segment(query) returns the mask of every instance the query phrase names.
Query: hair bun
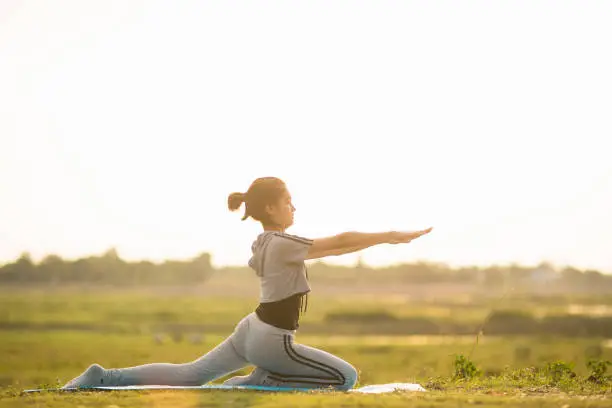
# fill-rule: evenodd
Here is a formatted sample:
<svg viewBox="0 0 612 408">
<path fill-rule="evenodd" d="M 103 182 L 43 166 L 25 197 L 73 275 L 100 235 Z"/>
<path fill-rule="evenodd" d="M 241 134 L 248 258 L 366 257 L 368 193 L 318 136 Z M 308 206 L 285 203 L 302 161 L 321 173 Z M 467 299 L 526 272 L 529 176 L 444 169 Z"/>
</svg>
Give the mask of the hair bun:
<svg viewBox="0 0 612 408">
<path fill-rule="evenodd" d="M 242 204 L 246 201 L 246 195 L 245 193 L 237 192 L 233 192 L 235 193 L 231 193 L 228 197 L 228 207 L 230 211 L 235 211 L 239 209 Z"/>
</svg>

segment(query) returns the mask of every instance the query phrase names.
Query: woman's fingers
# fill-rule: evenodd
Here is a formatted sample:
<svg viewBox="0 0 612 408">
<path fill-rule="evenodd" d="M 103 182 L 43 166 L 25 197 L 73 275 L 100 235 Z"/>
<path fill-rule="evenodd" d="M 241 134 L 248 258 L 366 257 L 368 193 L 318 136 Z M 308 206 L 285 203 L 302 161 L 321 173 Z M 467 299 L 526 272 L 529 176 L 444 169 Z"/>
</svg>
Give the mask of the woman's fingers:
<svg viewBox="0 0 612 408">
<path fill-rule="evenodd" d="M 417 231 L 403 232 L 396 232 L 393 236 L 389 243 L 395 244 L 398 243 L 408 243 L 413 240 L 432 231 L 432 227 L 422 230 Z"/>
<path fill-rule="evenodd" d="M 426 234 L 430 232 L 431 232 L 432 228 L 431 226 L 430 228 L 423 230 L 419 231 L 419 236 L 425 235 Z"/>
<path fill-rule="evenodd" d="M 417 238 L 430 232 L 431 232 L 432 228 L 431 226 L 430 228 L 423 230 L 417 231 L 413 233 L 412 232 L 412 237 L 415 238 Z"/>
</svg>

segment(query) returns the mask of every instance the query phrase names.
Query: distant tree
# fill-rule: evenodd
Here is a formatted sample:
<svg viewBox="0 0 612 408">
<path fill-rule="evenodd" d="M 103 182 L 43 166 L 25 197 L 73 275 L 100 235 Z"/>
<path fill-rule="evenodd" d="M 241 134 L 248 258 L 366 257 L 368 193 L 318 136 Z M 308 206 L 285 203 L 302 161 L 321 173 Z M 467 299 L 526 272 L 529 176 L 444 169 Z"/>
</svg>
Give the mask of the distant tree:
<svg viewBox="0 0 612 408">
<path fill-rule="evenodd" d="M 571 267 L 565 267 L 561 272 L 561 279 L 565 285 L 573 286 L 582 284 L 584 275 L 581 271 L 575 268 Z"/>
<path fill-rule="evenodd" d="M 102 258 L 103 258 L 110 261 L 110 260 L 119 261 L 121 260 L 117 250 L 114 247 L 107 250 L 107 251 L 103 253 Z"/>
<path fill-rule="evenodd" d="M 491 267 L 485 269 L 482 271 L 483 275 L 483 282 L 484 286 L 489 287 L 496 287 L 500 288 L 504 285 L 505 281 L 505 275 L 502 270 L 495 268 Z"/>
<path fill-rule="evenodd" d="M 29 252 L 23 252 L 20 256 L 16 261 L 14 265 L 15 265 L 16 272 L 19 280 L 23 282 L 34 281 L 35 279 L 36 266 L 32 260 L 31 256 Z"/>
<path fill-rule="evenodd" d="M 604 283 L 605 279 L 605 276 L 598 271 L 596 270 L 586 270 L 584 273 L 584 278 L 585 284 L 589 286 L 589 287 L 596 288 L 600 285 Z"/>
<path fill-rule="evenodd" d="M 51 254 L 42 259 L 38 267 L 38 271 L 37 271 L 41 281 L 44 281 L 53 283 L 55 284 L 67 280 L 65 274 L 66 269 L 66 265 L 62 258 L 56 255 Z"/>
<path fill-rule="evenodd" d="M 51 254 L 44 257 L 40 263 L 40 265 L 50 266 L 54 266 L 59 265 L 64 263 L 63 259 L 60 257 L 56 255 Z"/>
<path fill-rule="evenodd" d="M 35 280 L 35 275 L 36 267 L 31 258 L 30 254 L 27 252 L 23 252 L 15 261 L 7 264 L 0 268 L 0 281 L 7 282 L 27 283 Z"/>
</svg>

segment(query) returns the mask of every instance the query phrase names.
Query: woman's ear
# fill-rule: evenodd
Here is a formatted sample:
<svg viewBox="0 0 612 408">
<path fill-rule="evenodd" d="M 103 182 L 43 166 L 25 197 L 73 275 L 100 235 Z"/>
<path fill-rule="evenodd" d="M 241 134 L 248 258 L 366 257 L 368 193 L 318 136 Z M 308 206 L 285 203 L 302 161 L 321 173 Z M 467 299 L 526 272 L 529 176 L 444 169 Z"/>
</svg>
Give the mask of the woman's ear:
<svg viewBox="0 0 612 408">
<path fill-rule="evenodd" d="M 269 216 L 271 216 L 274 212 L 274 206 L 270 204 L 267 204 L 265 207 L 266 214 Z"/>
</svg>

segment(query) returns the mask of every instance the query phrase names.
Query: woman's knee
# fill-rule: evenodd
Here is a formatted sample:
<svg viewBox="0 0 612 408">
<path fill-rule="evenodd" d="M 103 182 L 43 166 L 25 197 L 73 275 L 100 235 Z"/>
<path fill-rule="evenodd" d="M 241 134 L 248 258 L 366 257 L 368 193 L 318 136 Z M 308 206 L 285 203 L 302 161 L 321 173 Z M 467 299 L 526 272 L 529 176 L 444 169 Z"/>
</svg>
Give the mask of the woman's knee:
<svg viewBox="0 0 612 408">
<path fill-rule="evenodd" d="M 348 390 L 353 388 L 357 382 L 358 378 L 358 373 L 355 367 L 348 363 L 341 369 L 343 376 L 343 384 L 337 387 L 338 389 L 343 390 Z"/>
</svg>

